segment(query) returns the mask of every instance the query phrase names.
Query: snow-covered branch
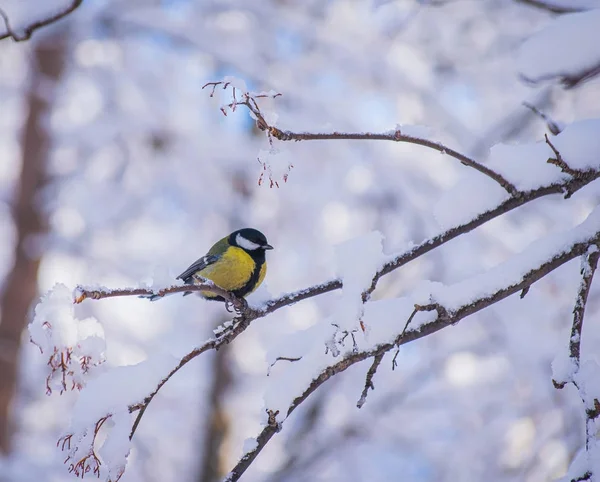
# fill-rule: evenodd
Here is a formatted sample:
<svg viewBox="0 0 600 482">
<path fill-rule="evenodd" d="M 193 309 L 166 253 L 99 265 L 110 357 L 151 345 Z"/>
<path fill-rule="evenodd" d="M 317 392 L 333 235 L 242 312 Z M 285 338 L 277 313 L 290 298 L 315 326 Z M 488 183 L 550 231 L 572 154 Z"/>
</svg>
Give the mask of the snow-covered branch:
<svg viewBox="0 0 600 482">
<path fill-rule="evenodd" d="M 216 285 L 211 281 L 206 279 L 198 279 L 197 283 L 193 285 L 186 285 L 180 284 L 167 287 L 156 290 L 149 288 L 122 288 L 118 289 L 94 288 L 79 286 L 76 289 L 74 302 L 78 304 L 82 302 L 86 299 L 92 299 L 97 300 L 114 297 L 133 296 L 153 298 L 160 298 L 170 294 L 190 292 L 198 292 L 202 291 L 212 293 L 221 296 L 237 309 L 242 310 L 247 308 L 243 299 L 236 298 L 233 294 L 223 289 Z"/>
<path fill-rule="evenodd" d="M 220 109 L 226 116 L 227 108 L 233 111 L 239 106 L 244 106 L 249 110 L 259 129 L 266 132 L 271 143 L 273 138 L 282 141 L 342 140 L 379 140 L 408 143 L 423 146 L 448 155 L 458 160 L 464 165 L 471 167 L 492 179 L 505 189 L 510 195 L 518 195 L 518 189 L 500 174 L 465 155 L 439 142 L 403 133 L 400 126 L 391 131 L 383 133 L 371 133 L 367 132 L 355 133 L 332 132 L 328 133 L 293 132 L 289 130 L 282 130 L 276 127 L 269 121 L 261 110 L 256 99 L 267 97 L 275 98 L 281 94 L 274 93 L 262 93 L 256 94 L 248 92 L 238 92 L 238 88 L 228 81 L 207 83 L 203 88 L 212 86 L 211 96 L 213 96 L 217 86 L 222 86 L 223 89 L 231 88 L 233 101 Z"/>
<path fill-rule="evenodd" d="M 592 283 L 597 267 L 600 250 L 596 244 L 592 244 L 582 256 L 581 271 L 582 277 L 573 311 L 573 319 L 569 344 L 569 352 L 568 357 L 558 356 L 553 363 L 553 383 L 556 388 L 561 389 L 568 383 L 572 383 L 577 390 L 581 399 L 585 414 L 585 448 L 572 465 L 569 471 L 569 479 L 573 481 L 591 480 L 594 473 L 598 473 L 598 466 L 593 461 L 600 451 L 600 446 L 596 435 L 598 430 L 597 421 L 600 416 L 600 392 L 597 382 L 598 364 L 594 361 L 588 360 L 582 365 L 581 358 L 581 342 L 585 310 Z"/>
<path fill-rule="evenodd" d="M 414 321 L 408 329 L 404 329 L 397 333 L 393 341 L 382 343 L 372 348 L 357 352 L 351 352 L 338 362 L 324 368 L 288 406 L 284 419 L 276 423 L 268 423 L 257 437 L 255 446 L 242 457 L 228 475 L 226 481 L 231 482 L 237 481 L 249 467 L 272 437 L 282 429 L 284 420 L 318 388 L 328 380 L 353 365 L 370 358 L 375 359 L 369 373 L 372 377 L 384 355 L 395 348 L 437 332 L 444 328 L 454 325 L 463 319 L 531 286 L 531 285 L 570 260 L 583 255 L 600 240 L 600 213 L 596 212 L 574 231 L 566 236 L 559 236 L 535 244 L 515 258 L 479 276 L 456 285 L 432 290 L 427 297 L 432 303 L 422 305 L 416 304 L 408 319 Z M 422 321 L 415 323 L 414 313 L 435 311 L 438 315 L 431 321 Z M 489 291 L 491 286 L 497 286 L 495 290 Z M 368 375 L 367 387 L 370 381 Z"/>
<path fill-rule="evenodd" d="M 24 27 L 21 34 L 17 33 L 12 27 L 8 16 L 4 10 L 0 8 L 0 15 L 3 20 L 5 28 L 5 32 L 0 34 L 0 40 L 11 38 L 16 42 L 22 42 L 30 39 L 34 31 L 58 21 L 71 13 L 79 7 L 83 2 L 83 0 L 72 0 L 70 4 L 59 10 L 55 13 L 45 18 L 40 19 L 33 22 Z"/>
<path fill-rule="evenodd" d="M 574 7 L 573 13 L 559 16 L 543 29 L 533 35 L 521 46 L 517 61 L 519 71 L 521 76 L 525 81 L 535 84 L 551 80 L 557 80 L 567 89 L 573 88 L 600 74 L 600 56 L 593 46 L 597 45 L 599 37 L 597 26 L 600 19 L 600 10 L 592 8 L 590 3 L 590 9 Z M 573 6 L 573 2 L 560 2 L 561 6 Z M 548 5 L 554 5 L 558 3 L 546 1 L 541 3 Z"/>
<path fill-rule="evenodd" d="M 371 296 L 381 278 L 412 261 L 494 219 L 536 199 L 552 194 L 561 194 L 566 198 L 600 177 L 600 170 L 576 156 L 568 148 L 564 156 L 559 151 L 573 133 L 566 129 L 550 147 L 555 156 L 557 167 L 550 166 L 551 176 L 531 189 L 520 189 L 513 195 L 503 194 L 503 199 L 495 206 L 399 254 L 381 257 L 381 238 L 377 235 L 347 248 L 339 266 L 348 266 L 343 260 L 360 252 L 369 265 L 359 271 L 359 280 L 354 273 L 342 273 L 341 277 L 281 296 L 256 307 L 249 307 L 243 299 L 239 299 L 205 279 L 198 279 L 196 285 L 174 285 L 160 289 L 144 287 L 116 289 L 78 287 L 73 294 L 65 287 L 49 297 L 36 310 L 36 318 L 30 328 L 32 340 L 59 361 L 50 365 L 53 370 L 48 381 L 49 388 L 54 372 L 62 372 L 61 390 L 67 389 L 66 376 L 73 378 L 73 386 L 79 389 L 85 388 L 85 367 L 99 365 L 103 360 L 103 336 L 90 337 L 88 332 L 79 333 L 77 326 L 86 326 L 75 318 L 71 307 L 84 301 L 126 296 L 159 297 L 174 293 L 207 291 L 223 296 L 236 311 L 236 317 L 225 325 L 224 329 L 173 364 L 164 364 L 131 395 L 94 412 L 94 420 L 86 419 L 80 439 L 91 445 L 83 452 L 94 454 L 94 437 L 90 442 L 85 434 L 93 433 L 93 424 L 106 416 L 124 423 L 123 413 L 138 412 L 128 436 L 133 437 L 147 408 L 156 395 L 175 373 L 199 355 L 232 342 L 256 320 L 297 302 L 343 288 L 343 309 L 338 309 L 333 325 L 337 328 L 330 341 L 325 342 L 328 350 L 335 357 L 342 353 L 343 359 L 333 365 L 316 367 L 322 372 L 287 406 L 271 407 L 268 423 L 253 450 L 249 451 L 232 471 L 232 480 L 237 480 L 281 426 L 276 414 L 286 412 L 286 417 L 318 387 L 328 379 L 352 365 L 369 358 L 373 359 L 359 403 L 364 404 L 374 376 L 385 353 L 406 343 L 431 334 L 520 291 L 525 293 L 531 284 L 574 257 L 584 254 L 589 244 L 598 242 L 596 229 L 591 232 L 588 227 L 573 231 L 573 237 L 523 254 L 505 265 L 492 270 L 461 285 L 444 289 L 437 287 L 401 302 L 411 310 L 400 309 L 396 316 L 407 321 L 403 330 L 392 329 L 376 335 L 372 330 L 382 330 L 369 318 L 381 302 L 370 302 Z M 370 331 L 371 347 L 358 346 L 355 336 L 361 331 Z M 278 359 L 294 360 L 293 366 L 309 363 L 311 358 L 285 355 Z M 343 354 L 345 338 L 353 339 L 352 352 Z M 124 466 L 122 461 L 113 472 L 117 473 Z M 95 327 L 98 323 L 92 319 L 87 324 Z M 538 160 L 547 168 L 546 158 Z M 103 374 L 110 381 L 110 370 Z M 81 371 L 75 362 L 81 363 Z"/>
</svg>

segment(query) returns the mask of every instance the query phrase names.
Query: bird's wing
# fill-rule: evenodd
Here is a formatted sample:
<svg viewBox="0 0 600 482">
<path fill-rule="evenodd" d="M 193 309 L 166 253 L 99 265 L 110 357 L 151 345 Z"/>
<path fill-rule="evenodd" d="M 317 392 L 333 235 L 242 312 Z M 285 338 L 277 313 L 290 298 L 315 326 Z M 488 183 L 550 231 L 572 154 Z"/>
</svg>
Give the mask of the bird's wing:
<svg viewBox="0 0 600 482">
<path fill-rule="evenodd" d="M 186 283 L 192 283 L 194 274 L 204 269 L 218 260 L 220 256 L 212 255 L 205 255 L 197 260 L 191 265 L 182 273 L 176 279 L 182 279 Z"/>
</svg>

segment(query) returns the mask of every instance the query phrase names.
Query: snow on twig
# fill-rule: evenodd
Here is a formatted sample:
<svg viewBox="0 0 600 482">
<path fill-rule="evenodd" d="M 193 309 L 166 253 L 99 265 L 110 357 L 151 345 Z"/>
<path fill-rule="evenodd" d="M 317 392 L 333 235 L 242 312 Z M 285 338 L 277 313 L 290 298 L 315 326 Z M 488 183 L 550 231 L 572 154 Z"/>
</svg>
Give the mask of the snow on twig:
<svg viewBox="0 0 600 482">
<path fill-rule="evenodd" d="M 234 112 L 237 106 L 243 106 L 248 109 L 252 117 L 256 120 L 256 124 L 259 129 L 266 132 L 271 145 L 274 139 L 281 141 L 343 140 L 381 140 L 414 144 L 429 148 L 450 156 L 458 160 L 463 164 L 480 172 L 496 182 L 512 195 L 518 194 L 517 188 L 500 174 L 469 157 L 439 142 L 407 134 L 402 133 L 402 129 L 399 125 L 392 131 L 381 133 L 351 133 L 335 132 L 325 133 L 293 132 L 289 130 L 281 130 L 270 123 L 259 107 L 256 99 L 266 97 L 275 98 L 282 94 L 274 93 L 265 93 L 255 94 L 243 92 L 241 98 L 237 97 L 235 87 L 229 82 L 209 82 L 202 87 L 212 86 L 211 96 L 213 95 L 217 86 L 222 86 L 223 90 L 232 87 L 232 102 L 220 109 L 226 116 L 227 108 Z"/>
<path fill-rule="evenodd" d="M 595 361 L 589 360 L 582 364 L 581 357 L 581 345 L 584 317 L 589 294 L 600 254 L 600 250 L 596 244 L 591 244 L 582 257 L 581 280 L 573 310 L 573 319 L 569 343 L 569 355 L 565 358 L 559 355 L 552 363 L 553 375 L 553 383 L 556 389 L 563 389 L 567 383 L 572 383 L 576 388 L 581 399 L 585 415 L 585 448 L 584 461 L 572 464 L 569 476 L 574 480 L 590 480 L 597 471 L 591 459 L 600 452 L 600 446 L 597 436 L 597 420 L 600 416 L 600 387 L 597 381 L 598 365 Z"/>
<path fill-rule="evenodd" d="M 52 15 L 51 15 L 46 18 L 35 21 L 24 27 L 23 34 L 20 35 L 15 32 L 11 26 L 8 16 L 4 10 L 0 8 L 0 17 L 2 17 L 5 27 L 5 33 L 0 33 L 0 40 L 11 38 L 16 42 L 22 42 L 30 39 L 34 31 L 38 29 L 51 24 L 63 18 L 71 13 L 79 7 L 83 2 L 83 0 L 73 0 L 68 6 Z"/>
</svg>

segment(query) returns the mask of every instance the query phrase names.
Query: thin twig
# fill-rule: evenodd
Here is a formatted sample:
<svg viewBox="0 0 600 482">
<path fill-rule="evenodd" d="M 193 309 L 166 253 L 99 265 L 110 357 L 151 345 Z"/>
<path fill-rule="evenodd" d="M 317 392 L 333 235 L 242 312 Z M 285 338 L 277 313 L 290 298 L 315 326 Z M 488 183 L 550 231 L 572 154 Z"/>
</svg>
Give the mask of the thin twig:
<svg viewBox="0 0 600 482">
<path fill-rule="evenodd" d="M 555 136 L 561 133 L 562 130 L 559 125 L 546 114 L 532 104 L 528 102 L 523 102 L 522 105 L 530 110 L 539 117 L 546 122 L 546 125 L 549 131 Z"/>
<path fill-rule="evenodd" d="M 566 173 L 574 177 L 581 175 L 583 171 L 571 168 L 566 162 L 563 158 L 561 154 L 558 150 L 549 139 L 548 135 L 546 134 L 544 135 L 546 144 L 551 148 L 555 155 L 555 158 L 548 158 L 547 163 L 555 165 L 559 167 L 561 171 Z"/>
<path fill-rule="evenodd" d="M 512 196 L 518 195 L 519 191 L 515 186 L 500 174 L 465 155 L 438 142 L 402 133 L 400 128 L 387 133 L 343 133 L 339 132 L 323 133 L 295 132 L 280 129 L 268 123 L 256 102 L 256 98 L 263 97 L 276 97 L 281 94 L 267 95 L 253 95 L 249 93 L 243 93 L 241 101 L 235 98 L 236 89 L 232 88 L 234 99 L 227 107 L 233 111 L 238 106 L 245 106 L 254 115 L 258 128 L 268 134 L 271 143 L 273 138 L 283 141 L 343 140 L 381 140 L 414 144 L 426 147 L 448 155 L 458 160 L 464 165 L 468 166 L 480 172 L 495 181 L 501 186 Z M 212 86 L 211 96 L 213 95 L 216 87 L 221 85 L 225 89 L 230 87 L 230 83 L 216 82 L 209 82 L 202 87 Z M 222 111 L 226 116 L 226 112 L 222 107 Z"/>
<path fill-rule="evenodd" d="M 47 18 L 31 23 L 23 29 L 23 35 L 18 35 L 11 27 L 8 16 L 4 10 L 0 8 L 0 16 L 3 20 L 5 25 L 6 33 L 0 35 L 0 40 L 11 38 L 16 42 L 22 42 L 30 39 L 34 31 L 57 21 L 68 15 L 78 8 L 83 2 L 83 0 L 73 0 L 69 6 L 53 15 Z"/>
<path fill-rule="evenodd" d="M 270 365 L 267 374 L 268 377 L 270 374 L 270 370 L 278 361 L 282 361 L 295 362 L 299 361 L 303 358 L 301 357 L 277 357 Z"/>
<path fill-rule="evenodd" d="M 416 304 L 413 311 L 407 320 L 403 329 L 401 333 L 397 338 L 399 342 L 404 336 L 408 327 L 419 310 L 419 306 L 417 305 Z M 398 342 L 396 351 L 392 360 L 392 370 L 394 370 L 395 369 L 397 365 L 396 360 L 399 354 L 400 349 L 400 345 Z"/>
<path fill-rule="evenodd" d="M 146 409 L 152 400 L 169 379 L 183 367 L 193 359 L 205 352 L 212 349 L 217 349 L 222 346 L 229 343 L 245 330 L 254 319 L 259 315 L 254 311 L 250 309 L 247 313 L 240 315 L 231 331 L 218 338 L 214 338 L 206 342 L 199 347 L 186 354 L 164 379 L 160 381 L 154 391 L 144 399 L 142 403 L 136 404 L 129 406 L 130 413 L 140 410 L 134 422 L 129 438 L 132 439 L 143 416 Z"/>
<path fill-rule="evenodd" d="M 529 5 L 533 7 L 553 13 L 557 14 L 574 13 L 589 10 L 589 8 L 573 6 L 569 6 L 566 1 L 562 4 L 557 4 L 553 1 L 548 2 L 541 0 L 515 0 L 518 2 Z"/>
<path fill-rule="evenodd" d="M 375 390 L 375 388 L 372 380 L 382 360 L 385 353 L 382 353 L 375 356 L 372 364 L 368 371 L 366 376 L 365 385 L 360 398 L 357 403 L 357 408 L 361 409 L 366 401 L 369 389 Z"/>
<path fill-rule="evenodd" d="M 578 72 L 570 73 L 560 72 L 556 72 L 533 78 L 521 74 L 520 77 L 523 81 L 533 85 L 535 85 L 545 81 L 558 80 L 565 89 L 571 89 L 599 75 L 600 75 L 600 63 L 599 63 Z"/>
</svg>

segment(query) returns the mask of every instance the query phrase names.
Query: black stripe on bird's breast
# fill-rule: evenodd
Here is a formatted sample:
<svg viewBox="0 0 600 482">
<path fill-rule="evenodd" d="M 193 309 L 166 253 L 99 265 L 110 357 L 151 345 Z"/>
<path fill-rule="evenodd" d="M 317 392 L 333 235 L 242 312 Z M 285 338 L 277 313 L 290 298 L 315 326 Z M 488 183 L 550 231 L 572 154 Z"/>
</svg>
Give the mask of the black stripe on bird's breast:
<svg viewBox="0 0 600 482">
<path fill-rule="evenodd" d="M 265 262 L 265 251 L 262 249 L 252 251 L 246 251 L 253 259 L 255 263 L 255 266 L 251 276 L 247 283 L 241 288 L 232 292 L 236 297 L 244 297 L 248 294 L 254 290 L 258 281 L 262 267 Z"/>
</svg>

